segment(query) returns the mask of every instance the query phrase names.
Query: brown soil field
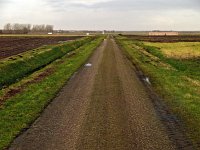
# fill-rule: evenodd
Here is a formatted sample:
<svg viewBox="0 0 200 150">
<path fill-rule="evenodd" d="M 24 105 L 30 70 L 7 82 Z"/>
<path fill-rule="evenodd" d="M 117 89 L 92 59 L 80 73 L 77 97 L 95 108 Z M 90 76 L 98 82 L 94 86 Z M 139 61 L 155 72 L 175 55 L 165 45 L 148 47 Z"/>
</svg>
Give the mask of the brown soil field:
<svg viewBox="0 0 200 150">
<path fill-rule="evenodd" d="M 181 36 L 183 35 L 179 36 L 146 36 L 130 35 L 124 35 L 124 36 L 134 40 L 146 41 L 151 42 L 163 42 L 163 43 L 167 42 L 171 43 L 169 42 L 200 42 L 200 36 Z"/>
<path fill-rule="evenodd" d="M 81 38 L 81 36 L 60 36 L 42 37 L 15 37 L 8 36 L 4 37 L 0 37 L 0 59 L 6 58 L 11 56 L 16 55 L 29 50 L 37 48 L 44 45 L 55 44 L 61 41 L 75 40 L 76 39 Z"/>
</svg>

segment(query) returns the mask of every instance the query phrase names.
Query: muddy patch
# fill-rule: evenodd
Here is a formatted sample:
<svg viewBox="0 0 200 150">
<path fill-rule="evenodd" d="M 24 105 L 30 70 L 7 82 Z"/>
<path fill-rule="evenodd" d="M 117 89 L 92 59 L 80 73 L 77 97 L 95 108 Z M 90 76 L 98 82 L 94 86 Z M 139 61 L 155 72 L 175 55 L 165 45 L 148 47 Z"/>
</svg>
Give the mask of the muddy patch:
<svg viewBox="0 0 200 150">
<path fill-rule="evenodd" d="M 0 99 L 0 104 L 1 106 L 4 102 L 12 97 L 13 97 L 20 93 L 24 91 L 24 90 L 28 85 L 41 82 L 44 78 L 52 74 L 55 70 L 54 68 L 49 68 L 47 69 L 43 72 L 31 80 L 15 88 L 12 88 L 7 91 Z"/>
<path fill-rule="evenodd" d="M 70 52 L 67 54 L 68 59 L 69 58 L 73 56 L 76 55 L 76 52 L 74 51 Z"/>
<path fill-rule="evenodd" d="M 53 68 L 49 68 L 44 72 L 43 72 L 40 74 L 35 78 L 34 79 L 34 83 L 40 82 L 40 81 L 51 74 L 55 71 Z"/>
</svg>

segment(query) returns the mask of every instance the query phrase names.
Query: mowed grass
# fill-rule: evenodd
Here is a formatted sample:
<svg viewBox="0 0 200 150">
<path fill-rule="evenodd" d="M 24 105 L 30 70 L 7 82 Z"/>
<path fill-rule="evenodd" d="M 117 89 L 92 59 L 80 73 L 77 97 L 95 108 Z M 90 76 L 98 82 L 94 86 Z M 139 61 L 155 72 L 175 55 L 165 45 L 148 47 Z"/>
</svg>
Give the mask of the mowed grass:
<svg viewBox="0 0 200 150">
<path fill-rule="evenodd" d="M 160 94 L 160 96 L 164 99 L 166 104 L 170 107 L 173 112 L 182 122 L 186 129 L 188 137 L 193 141 L 194 145 L 198 145 L 200 141 L 200 80 L 200 62 L 198 57 L 193 57 L 189 59 L 178 59 L 174 57 L 170 58 L 163 54 L 162 49 L 158 46 L 156 42 L 156 47 L 152 46 L 154 43 L 150 46 L 145 44 L 141 42 L 131 40 L 126 38 L 118 37 L 117 41 L 126 52 L 126 53 L 131 59 L 134 63 L 138 65 L 143 72 L 149 77 L 152 84 L 156 92 Z M 172 43 L 168 43 L 169 45 Z"/>
<path fill-rule="evenodd" d="M 33 50 L 20 54 L 16 56 L 13 56 L 9 58 L 1 60 L 0 63 L 0 89 L 5 86 L 7 86 L 26 76 L 39 69 L 60 58 L 66 54 L 78 48 L 84 44 L 94 39 L 93 37 L 89 37 L 78 40 L 72 41 L 57 45 L 58 46 L 47 46 Z"/>
<path fill-rule="evenodd" d="M 99 46 L 103 39 L 101 37 L 85 44 L 78 49 L 73 52 L 73 55 L 66 55 L 50 64 L 44 68 L 40 72 L 46 72 L 50 67 L 54 71 L 49 75 L 43 78 L 38 82 L 30 82 L 23 91 L 12 97 L 3 103 L 3 104 L 0 108 L 0 149 L 6 148 L 12 141 L 21 131 L 29 126 L 40 114 L 43 110 L 48 104 L 56 95 L 66 82 L 72 75 L 82 64 L 86 62 L 86 61 L 95 49 Z M 17 87 L 24 83 L 24 79 L 11 88 Z M 30 76 L 35 76 L 34 74 L 38 74 L 38 72 L 35 73 Z M 33 77 L 29 77 L 28 76 L 29 80 Z"/>
<path fill-rule="evenodd" d="M 193 58 L 200 57 L 200 42 L 185 42 L 169 43 L 158 43 L 148 42 L 144 42 L 145 45 L 156 47 L 160 49 L 161 51 L 166 57 L 180 59 L 188 59 Z"/>
</svg>

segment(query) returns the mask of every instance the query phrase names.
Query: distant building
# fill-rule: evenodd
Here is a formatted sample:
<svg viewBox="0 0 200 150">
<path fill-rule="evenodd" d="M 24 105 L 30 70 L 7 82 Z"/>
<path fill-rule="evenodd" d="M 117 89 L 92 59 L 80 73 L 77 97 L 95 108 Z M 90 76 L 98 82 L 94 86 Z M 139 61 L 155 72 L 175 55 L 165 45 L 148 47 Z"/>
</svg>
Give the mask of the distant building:
<svg viewBox="0 0 200 150">
<path fill-rule="evenodd" d="M 52 35 L 54 33 L 50 32 L 49 31 L 48 35 Z"/>
<path fill-rule="evenodd" d="M 178 32 L 170 31 L 151 31 L 153 32 L 149 32 L 149 36 L 177 36 L 180 34 Z"/>
<path fill-rule="evenodd" d="M 91 33 L 86 33 L 87 36 L 91 35 L 89 34 Z"/>
</svg>

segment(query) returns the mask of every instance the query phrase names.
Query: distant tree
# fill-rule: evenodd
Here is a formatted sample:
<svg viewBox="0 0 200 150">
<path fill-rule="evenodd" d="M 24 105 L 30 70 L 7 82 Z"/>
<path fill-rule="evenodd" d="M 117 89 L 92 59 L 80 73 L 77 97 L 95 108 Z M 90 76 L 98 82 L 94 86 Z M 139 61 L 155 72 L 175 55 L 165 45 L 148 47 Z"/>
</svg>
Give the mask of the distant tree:
<svg viewBox="0 0 200 150">
<path fill-rule="evenodd" d="M 32 30 L 34 32 L 38 31 L 37 30 L 37 25 L 33 25 Z"/>
<path fill-rule="evenodd" d="M 31 30 L 32 25 L 31 24 L 27 24 L 27 27 L 28 31 L 32 31 Z"/>
<path fill-rule="evenodd" d="M 30 32 L 31 28 L 31 25 L 29 24 L 20 24 L 16 23 L 12 25 L 13 32 L 15 33 L 19 33 L 28 34 L 26 33 Z"/>
<path fill-rule="evenodd" d="M 54 26 L 52 25 L 46 25 L 46 31 L 49 32 L 53 32 L 53 30 Z"/>
<path fill-rule="evenodd" d="M 21 26 L 20 28 L 21 25 L 17 23 L 16 23 L 12 25 L 12 29 L 15 31 L 16 31 L 20 30 Z"/>
<path fill-rule="evenodd" d="M 30 24 L 21 24 L 17 23 L 11 24 L 12 23 L 7 23 L 4 27 L 4 33 L 12 33 L 17 34 L 15 33 L 20 34 L 26 34 L 31 31 L 34 32 L 53 32 L 53 30 L 54 26 L 52 25 L 43 25 L 45 24 L 39 25 L 33 25 L 33 26 Z"/>
<path fill-rule="evenodd" d="M 12 25 L 9 23 L 8 23 L 4 25 L 4 30 L 11 31 L 12 29 Z"/>
<path fill-rule="evenodd" d="M 33 25 L 32 32 L 52 32 L 54 27 L 52 26 L 54 25 L 46 25 L 42 24 L 44 25 Z"/>
<path fill-rule="evenodd" d="M 33 25 L 32 31 L 37 32 L 41 32 L 45 31 L 45 25 Z"/>
<path fill-rule="evenodd" d="M 19 30 L 21 30 L 25 33 L 27 33 L 31 31 L 31 24 L 21 24 L 21 29 Z"/>
</svg>

